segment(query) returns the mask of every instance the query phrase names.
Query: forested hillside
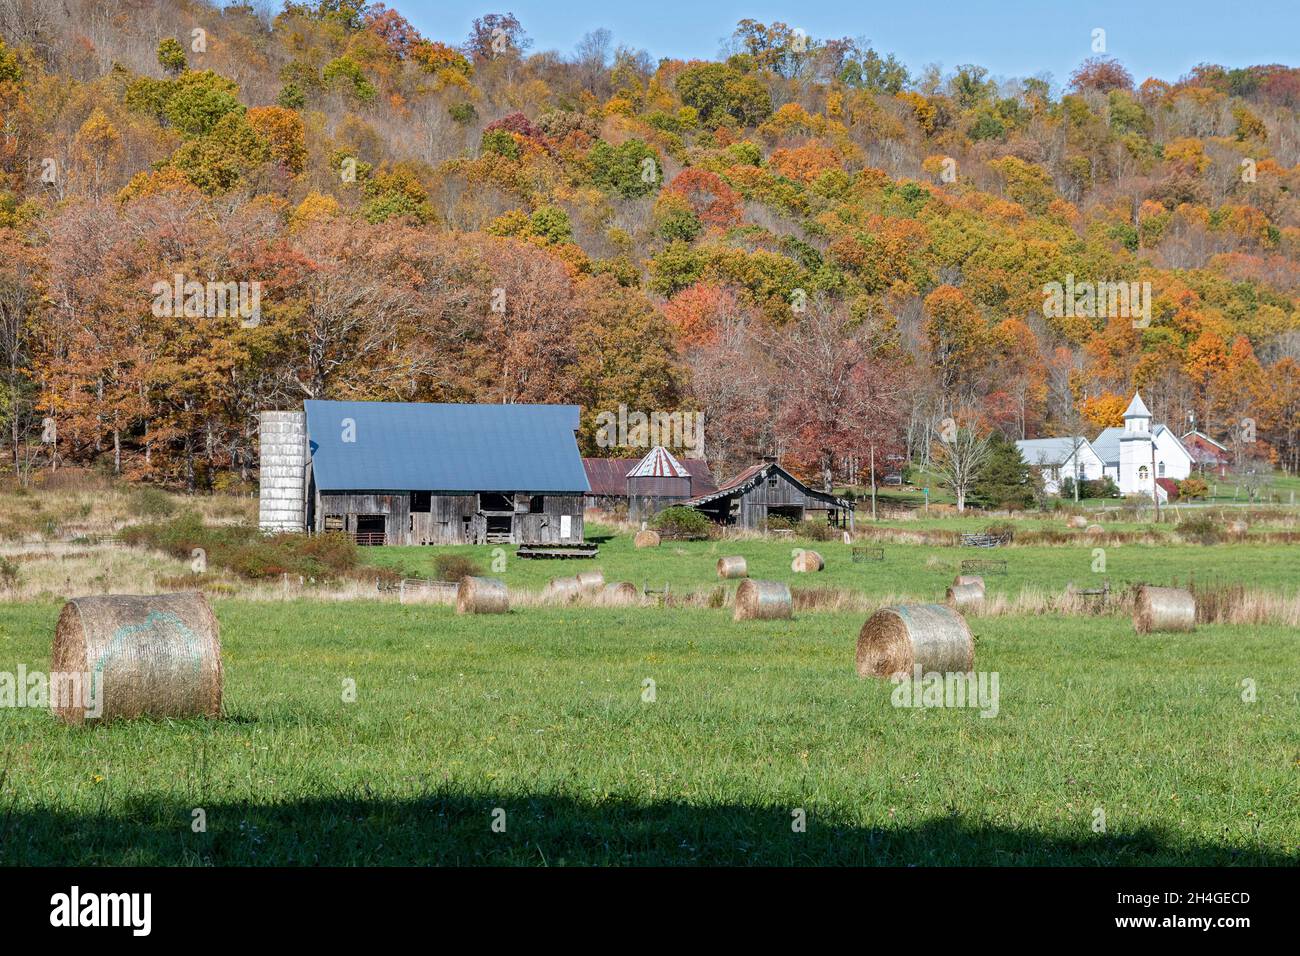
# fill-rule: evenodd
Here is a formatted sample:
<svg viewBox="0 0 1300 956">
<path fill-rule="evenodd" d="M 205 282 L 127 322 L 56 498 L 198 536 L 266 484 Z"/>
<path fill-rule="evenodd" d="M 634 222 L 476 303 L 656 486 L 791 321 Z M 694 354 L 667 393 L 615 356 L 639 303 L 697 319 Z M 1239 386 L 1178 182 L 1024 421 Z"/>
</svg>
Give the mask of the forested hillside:
<svg viewBox="0 0 1300 956">
<path fill-rule="evenodd" d="M 469 36 L 421 36 L 396 9 L 344 0 L 290 3 L 284 11 L 177 0 L 3 0 L 0 4 L 0 348 L 5 458 L 20 474 L 58 463 L 94 465 L 133 478 L 204 490 L 249 479 L 255 464 L 256 411 L 318 398 L 582 404 L 584 452 L 598 454 L 592 421 L 602 409 L 703 410 L 708 457 L 726 475 L 773 450 L 798 470 L 854 480 L 870 446 L 922 458 L 944 417 L 1022 438 L 1113 426 L 1137 387 L 1159 421 L 1195 426 L 1238 450 L 1295 470 L 1300 451 L 1300 69 L 1276 64 L 1229 70 L 1207 63 L 1184 77 L 1132 78 L 1121 63 L 1086 51 L 1070 77 L 995 79 L 977 64 L 915 74 L 862 39 L 807 38 L 783 25 L 742 21 L 717 61 L 654 60 L 597 30 L 560 52 L 535 49 L 512 14 L 484 14 Z M 1047 288 L 1149 282 L 1149 310 L 1097 307 L 1092 298 L 1045 309 Z M 245 293 L 214 309 L 212 286 L 241 283 Z"/>
</svg>

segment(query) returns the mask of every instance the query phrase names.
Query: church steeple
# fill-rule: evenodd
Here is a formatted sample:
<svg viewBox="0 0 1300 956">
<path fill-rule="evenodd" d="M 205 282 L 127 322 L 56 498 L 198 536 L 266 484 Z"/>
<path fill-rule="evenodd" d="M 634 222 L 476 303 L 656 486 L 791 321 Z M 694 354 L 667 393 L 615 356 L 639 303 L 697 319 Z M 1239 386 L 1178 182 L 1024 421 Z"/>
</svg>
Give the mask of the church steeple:
<svg viewBox="0 0 1300 956">
<path fill-rule="evenodd" d="M 1143 401 L 1140 392 L 1136 392 L 1133 398 L 1124 414 L 1125 428 L 1125 433 L 1129 435 L 1136 434 L 1145 436 L 1150 434 L 1150 427 L 1151 413 Z"/>
</svg>

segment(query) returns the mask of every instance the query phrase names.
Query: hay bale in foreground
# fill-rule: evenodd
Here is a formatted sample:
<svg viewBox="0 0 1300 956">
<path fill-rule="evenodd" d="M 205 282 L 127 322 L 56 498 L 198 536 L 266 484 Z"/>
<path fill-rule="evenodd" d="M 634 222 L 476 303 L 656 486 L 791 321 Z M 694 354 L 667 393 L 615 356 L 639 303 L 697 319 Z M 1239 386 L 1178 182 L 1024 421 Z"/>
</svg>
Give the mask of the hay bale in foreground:
<svg viewBox="0 0 1300 956">
<path fill-rule="evenodd" d="M 1138 589 L 1133 620 L 1135 629 L 1138 633 L 1167 632 L 1189 632 L 1194 630 L 1196 621 L 1196 605 L 1194 596 L 1188 590 L 1143 586 Z"/>
<path fill-rule="evenodd" d="M 223 683 L 219 624 L 202 592 L 149 595 L 109 595 L 69 599 L 60 614 L 53 643 L 51 674 L 83 675 L 79 693 L 62 681 L 50 687 L 50 709 L 65 722 L 79 724 L 88 719 L 102 721 L 143 716 L 157 717 L 220 716 Z"/>
<path fill-rule="evenodd" d="M 650 530 L 644 530 L 637 533 L 634 538 L 634 547 L 638 549 L 645 548 L 659 547 L 661 543 L 661 538 L 658 532 Z"/>
<path fill-rule="evenodd" d="M 1087 518 L 1081 515 L 1073 515 L 1067 521 L 1067 527 L 1078 529 L 1086 528 L 1088 524 Z"/>
<path fill-rule="evenodd" d="M 795 556 L 791 565 L 791 570 L 796 573 L 803 573 L 820 572 L 825 568 L 823 557 L 817 552 L 809 550 L 800 550 Z"/>
<path fill-rule="evenodd" d="M 716 566 L 718 577 L 723 579 L 740 578 L 747 577 L 747 562 L 743 556 L 726 556 L 719 559 Z"/>
<path fill-rule="evenodd" d="M 607 606 L 630 606 L 640 603 L 641 593 L 632 582 L 619 582 L 607 585 L 601 593 L 600 603 Z"/>
<path fill-rule="evenodd" d="M 556 578 L 549 581 L 543 590 L 542 597 L 546 599 L 564 602 L 576 600 L 584 590 L 577 577 L 566 577 L 564 578 Z"/>
<path fill-rule="evenodd" d="M 983 586 L 974 584 L 954 584 L 947 589 L 946 596 L 947 602 L 955 608 L 962 608 L 982 605 L 985 594 Z"/>
<path fill-rule="evenodd" d="M 1092 536 L 1105 534 L 1105 528 L 1099 524 L 1092 524 L 1087 526 L 1085 533 Z"/>
<path fill-rule="evenodd" d="M 985 583 L 983 577 L 979 575 L 975 575 L 959 574 L 953 581 L 953 585 L 975 585 L 979 587 L 981 591 L 985 589 Z"/>
<path fill-rule="evenodd" d="M 600 591 L 606 584 L 602 571 L 592 571 L 590 572 L 582 572 L 575 576 L 579 586 L 583 591 L 590 592 Z"/>
<path fill-rule="evenodd" d="M 789 619 L 792 617 L 793 605 L 792 596 L 788 586 L 784 582 L 747 579 L 742 582 L 737 590 L 733 617 L 734 621 L 751 620 Z"/>
<path fill-rule="evenodd" d="M 859 676 L 888 677 L 896 673 L 910 674 L 917 664 L 926 672 L 971 672 L 974 667 L 974 645 L 971 633 L 963 617 L 953 609 L 940 605 L 905 605 L 881 608 L 863 625 L 858 638 L 855 663 Z"/>
<path fill-rule="evenodd" d="M 467 576 L 462 578 L 458 586 L 456 607 L 459 614 L 471 613 L 482 614 L 506 613 L 509 609 L 509 600 L 506 585 L 498 579 Z"/>
</svg>

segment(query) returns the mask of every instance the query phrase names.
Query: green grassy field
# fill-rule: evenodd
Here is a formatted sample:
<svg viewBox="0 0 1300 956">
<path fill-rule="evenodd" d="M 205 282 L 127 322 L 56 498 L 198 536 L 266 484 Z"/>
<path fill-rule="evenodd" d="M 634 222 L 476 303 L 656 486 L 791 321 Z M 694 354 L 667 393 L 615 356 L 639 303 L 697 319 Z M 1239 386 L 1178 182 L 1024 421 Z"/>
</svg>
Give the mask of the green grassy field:
<svg viewBox="0 0 1300 956">
<path fill-rule="evenodd" d="M 884 561 L 853 562 L 850 547 L 840 543 L 764 539 L 665 543 L 661 548 L 635 550 L 628 535 L 613 535 L 598 527 L 589 529 L 589 538 L 600 543 L 596 560 L 530 560 L 515 558 L 513 548 L 501 549 L 505 570 L 492 571 L 493 549 L 490 545 L 449 548 L 394 547 L 362 549 L 362 559 L 374 565 L 391 568 L 413 578 L 436 576 L 436 556 L 445 553 L 462 554 L 476 560 L 484 573 L 501 578 L 513 587 L 540 590 L 550 578 L 600 568 L 607 581 L 628 580 L 640 587 L 662 588 L 665 583 L 680 594 L 718 587 L 716 560 L 726 554 L 745 555 L 751 577 L 788 581 L 799 587 L 844 588 L 874 597 L 903 594 L 939 601 L 964 559 L 1007 561 L 1007 573 L 985 578 L 990 591 L 1017 594 L 1025 587 L 1060 593 L 1070 582 L 1081 588 L 1098 587 L 1108 578 L 1116 588 L 1132 583 L 1230 582 L 1294 593 L 1300 584 L 1300 546 L 1227 543 L 1206 546 L 1179 542 L 1114 544 L 1098 543 L 1078 533 L 1078 544 L 1029 546 L 992 549 L 884 543 Z M 827 569 L 818 574 L 794 574 L 790 568 L 792 548 L 814 548 L 826 558 Z M 1099 572 L 1095 548 L 1104 547 L 1105 570 Z M 1042 523 L 1061 530 L 1062 522 Z M 956 527 L 950 519 L 943 527 L 950 531 Z M 1022 521 L 1026 528 L 1036 527 L 1038 522 Z"/>
<path fill-rule="evenodd" d="M 0 864 L 695 864 L 1300 864 L 1300 658 L 1293 630 L 1204 626 L 1194 634 L 1137 637 L 1123 619 L 973 618 L 978 670 L 999 673 L 998 716 L 957 709 L 903 709 L 891 705 L 892 684 L 857 679 L 851 664 L 861 614 L 802 614 L 792 622 L 733 623 L 723 610 L 526 608 L 501 617 L 457 617 L 450 608 L 372 603 L 216 603 L 225 645 L 225 721 L 139 721 L 86 729 L 65 728 L 44 711 L 0 711 Z M 0 605 L 0 668 L 46 668 L 57 604 Z M 1242 701 L 1244 679 L 1255 681 L 1257 701 Z M 206 813 L 207 832 L 193 832 L 196 808 Z M 341 699 L 348 679 L 356 681 L 356 701 Z M 806 815 L 806 833 L 791 829 L 798 809 Z M 643 700 L 645 679 L 654 680 L 654 702 Z"/>
</svg>

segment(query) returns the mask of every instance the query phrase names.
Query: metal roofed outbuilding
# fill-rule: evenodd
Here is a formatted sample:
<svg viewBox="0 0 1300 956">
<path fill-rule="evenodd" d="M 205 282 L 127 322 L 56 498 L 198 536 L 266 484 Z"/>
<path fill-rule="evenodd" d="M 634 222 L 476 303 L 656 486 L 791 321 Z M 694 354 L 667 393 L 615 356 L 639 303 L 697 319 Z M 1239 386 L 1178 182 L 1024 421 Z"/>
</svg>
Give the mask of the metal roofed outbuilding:
<svg viewBox="0 0 1300 956">
<path fill-rule="evenodd" d="M 363 544 L 453 544 L 468 543 L 571 544 L 583 541 L 583 497 L 589 487 L 576 440 L 580 409 L 573 405 L 397 403 L 345 401 L 306 401 L 305 408 L 309 455 L 307 497 L 309 530 L 341 531 Z"/>
</svg>

